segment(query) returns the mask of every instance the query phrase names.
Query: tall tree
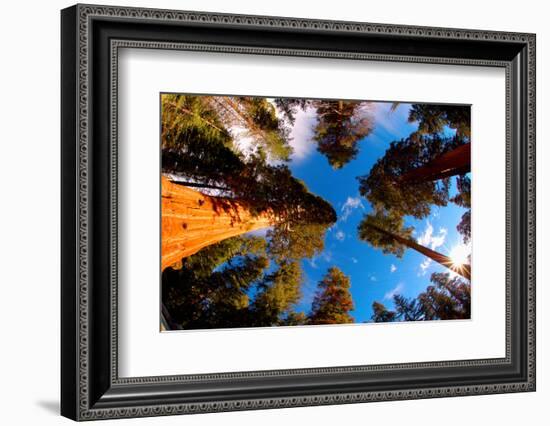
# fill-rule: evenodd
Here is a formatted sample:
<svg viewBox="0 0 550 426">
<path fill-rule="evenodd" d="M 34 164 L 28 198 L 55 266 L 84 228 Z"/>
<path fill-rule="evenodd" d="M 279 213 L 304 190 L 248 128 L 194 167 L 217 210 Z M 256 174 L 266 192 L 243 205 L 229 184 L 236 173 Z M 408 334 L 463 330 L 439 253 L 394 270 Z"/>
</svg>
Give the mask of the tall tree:
<svg viewBox="0 0 550 426">
<path fill-rule="evenodd" d="M 381 303 L 375 301 L 372 306 L 373 310 L 372 321 L 377 322 L 406 321 L 445 320 L 456 319 L 469 319 L 471 315 L 471 285 L 469 281 L 465 281 L 458 277 L 453 277 L 448 273 L 433 273 L 430 278 L 432 285 L 428 286 L 425 291 L 421 293 L 415 298 L 410 299 L 398 294 L 394 295 L 393 299 L 395 310 L 390 310 Z"/>
<path fill-rule="evenodd" d="M 226 123 L 214 106 L 215 100 L 206 101 L 200 97 L 167 95 L 163 99 L 163 128 L 162 132 L 163 172 L 185 186 L 198 187 L 211 192 L 203 194 L 176 187 L 163 178 L 163 211 L 170 215 L 163 219 L 166 225 L 162 243 L 171 244 L 171 249 L 162 250 L 168 257 L 163 262 L 163 268 L 204 246 L 251 230 L 273 226 L 270 236 L 273 243 L 273 250 L 281 258 L 281 247 L 287 246 L 288 258 L 296 258 L 299 252 L 310 256 L 321 249 L 324 232 L 336 219 L 334 209 L 323 199 L 310 193 L 304 183 L 294 178 L 285 164 L 272 165 L 268 163 L 262 149 L 245 157 L 234 145 L 230 131 L 224 130 Z M 270 104 L 261 103 L 255 98 L 238 98 L 237 100 L 219 101 L 230 105 L 233 110 L 239 106 L 239 114 L 248 113 L 255 124 L 265 132 L 275 125 L 270 116 L 274 107 Z M 307 240 L 305 244 L 293 235 L 289 236 L 289 230 L 296 230 L 303 234 L 313 235 L 313 229 L 317 232 L 314 239 Z M 211 220 L 211 226 L 206 225 L 206 220 Z"/>
<path fill-rule="evenodd" d="M 334 324 L 353 323 L 354 319 L 349 312 L 354 309 L 353 301 L 350 291 L 350 280 L 338 267 L 331 267 L 323 279 L 319 282 L 317 291 L 312 304 L 312 310 L 309 319 L 309 324 Z"/>
<path fill-rule="evenodd" d="M 403 255 L 405 248 L 411 248 L 446 267 L 465 278 L 470 279 L 470 265 L 461 265 L 455 264 L 451 258 L 419 244 L 411 238 L 412 231 L 411 227 L 405 228 L 403 225 L 403 217 L 398 215 L 377 210 L 373 213 L 367 214 L 358 226 L 359 238 L 369 243 L 374 247 L 381 248 L 384 253 L 391 253 L 399 257 Z"/>
<path fill-rule="evenodd" d="M 276 223 L 276 219 L 271 215 L 267 213 L 256 215 L 251 214 L 249 210 L 240 203 L 234 200 L 217 197 L 212 197 L 183 186 L 175 184 L 162 177 L 161 194 L 161 270 L 177 263 L 183 258 L 194 254 L 203 248 L 228 238 L 240 235 L 251 231 L 269 227 Z"/>
</svg>

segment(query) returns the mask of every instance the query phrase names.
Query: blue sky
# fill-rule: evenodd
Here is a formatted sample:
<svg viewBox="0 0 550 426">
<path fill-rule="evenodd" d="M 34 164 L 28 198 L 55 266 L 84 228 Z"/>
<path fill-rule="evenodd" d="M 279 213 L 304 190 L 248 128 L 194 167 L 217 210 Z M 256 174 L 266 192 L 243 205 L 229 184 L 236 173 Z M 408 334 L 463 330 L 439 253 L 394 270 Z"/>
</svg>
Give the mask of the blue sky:
<svg viewBox="0 0 550 426">
<path fill-rule="evenodd" d="M 332 204 L 338 215 L 337 223 L 326 233 L 324 251 L 311 260 L 303 260 L 304 282 L 302 289 L 303 296 L 296 309 L 308 312 L 318 283 L 331 266 L 336 266 L 351 278 L 351 292 L 356 306 L 352 314 L 356 322 L 370 321 L 373 301 L 379 301 L 393 308 L 392 295 L 398 293 L 414 298 L 430 284 L 429 278 L 432 272 L 449 270 L 408 248 L 402 258 L 385 254 L 357 238 L 357 227 L 364 214 L 372 209 L 367 200 L 359 196 L 357 176 L 368 174 L 372 166 L 385 152 L 391 142 L 408 136 L 417 129 L 416 123 L 408 123 L 407 118 L 410 104 L 400 104 L 394 112 L 390 111 L 391 103 L 375 103 L 372 110 L 375 126 L 373 132 L 359 143 L 359 155 L 340 170 L 333 170 L 325 157 L 316 151 L 316 146 L 310 139 L 314 117 L 306 111 L 298 114 L 292 135 L 294 139 L 292 143 L 295 152 L 289 165 L 294 176 L 304 181 L 310 191 L 322 197 Z M 429 217 L 422 220 L 413 220 L 407 217 L 406 224 L 415 226 L 414 236 L 421 244 L 448 255 L 454 247 L 461 244 L 461 237 L 455 228 L 465 210 L 451 203 L 446 208 L 433 207 Z"/>
</svg>

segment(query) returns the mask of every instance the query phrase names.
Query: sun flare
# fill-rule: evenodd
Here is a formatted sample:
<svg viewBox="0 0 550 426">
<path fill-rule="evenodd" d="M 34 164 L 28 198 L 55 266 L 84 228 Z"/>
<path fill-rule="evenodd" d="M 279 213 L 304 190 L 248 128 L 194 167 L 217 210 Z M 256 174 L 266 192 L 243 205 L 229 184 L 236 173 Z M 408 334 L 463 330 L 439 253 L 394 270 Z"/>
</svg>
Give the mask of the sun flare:
<svg viewBox="0 0 550 426">
<path fill-rule="evenodd" d="M 454 266 L 460 266 L 464 265 L 469 264 L 469 257 L 471 250 L 468 245 L 458 244 L 452 248 L 449 255 Z"/>
</svg>

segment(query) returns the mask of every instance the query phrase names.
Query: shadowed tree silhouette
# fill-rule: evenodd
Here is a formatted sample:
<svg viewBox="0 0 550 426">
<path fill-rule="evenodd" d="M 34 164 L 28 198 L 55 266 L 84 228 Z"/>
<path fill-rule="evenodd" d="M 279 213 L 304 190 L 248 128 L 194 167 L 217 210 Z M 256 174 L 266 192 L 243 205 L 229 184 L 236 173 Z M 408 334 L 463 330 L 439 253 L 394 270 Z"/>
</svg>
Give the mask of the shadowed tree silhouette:
<svg viewBox="0 0 550 426">
<path fill-rule="evenodd" d="M 471 315 L 471 285 L 469 281 L 465 281 L 458 277 L 453 277 L 448 273 L 432 273 L 431 278 L 432 284 L 415 298 L 410 299 L 398 294 L 394 295 L 393 300 L 396 310 L 389 310 L 381 303 L 375 301 L 372 306 L 373 311 L 372 320 L 376 322 L 409 321 L 443 320 L 460 319 L 469 319 Z"/>
<path fill-rule="evenodd" d="M 446 126 L 456 130 L 457 137 L 466 138 L 470 138 L 471 106 L 451 105 L 417 104 L 412 104 L 408 119 L 410 122 L 418 121 L 418 133 L 423 134 L 434 134 L 443 132 Z"/>
<path fill-rule="evenodd" d="M 372 305 L 373 314 L 370 319 L 374 322 L 392 322 L 396 320 L 396 313 L 387 309 L 382 303 L 375 301 Z"/>
</svg>

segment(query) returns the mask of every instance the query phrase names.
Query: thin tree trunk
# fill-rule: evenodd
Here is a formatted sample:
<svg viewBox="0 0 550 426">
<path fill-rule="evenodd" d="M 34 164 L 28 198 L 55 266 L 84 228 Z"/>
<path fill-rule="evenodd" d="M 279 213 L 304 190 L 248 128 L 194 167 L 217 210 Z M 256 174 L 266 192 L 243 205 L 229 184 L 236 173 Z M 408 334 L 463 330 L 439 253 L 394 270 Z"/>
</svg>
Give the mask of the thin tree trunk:
<svg viewBox="0 0 550 426">
<path fill-rule="evenodd" d="M 170 182 L 166 177 L 161 176 L 161 219 L 162 223 L 161 236 L 161 270 L 178 263 L 181 259 L 196 253 L 203 248 L 228 238 L 271 226 L 275 223 L 275 219 L 270 215 L 264 214 L 254 216 L 243 206 L 238 202 L 228 199 L 208 196 L 190 188 Z"/>
<path fill-rule="evenodd" d="M 440 156 L 423 166 L 410 171 L 399 178 L 399 183 L 414 183 L 439 180 L 447 177 L 464 174 L 470 172 L 471 164 L 470 143 L 466 143 Z"/>
<path fill-rule="evenodd" d="M 417 243 L 413 240 L 398 235 L 372 224 L 366 224 L 371 228 L 391 238 L 408 247 L 413 249 L 458 274 L 469 280 L 471 276 L 471 270 L 470 265 L 465 264 L 463 265 L 458 265 L 454 264 L 451 258 Z"/>
</svg>

